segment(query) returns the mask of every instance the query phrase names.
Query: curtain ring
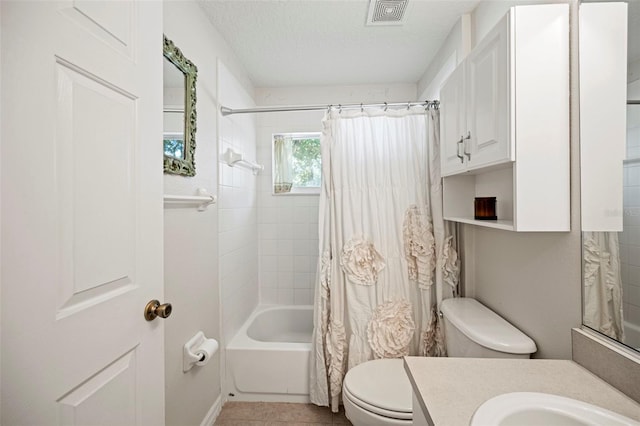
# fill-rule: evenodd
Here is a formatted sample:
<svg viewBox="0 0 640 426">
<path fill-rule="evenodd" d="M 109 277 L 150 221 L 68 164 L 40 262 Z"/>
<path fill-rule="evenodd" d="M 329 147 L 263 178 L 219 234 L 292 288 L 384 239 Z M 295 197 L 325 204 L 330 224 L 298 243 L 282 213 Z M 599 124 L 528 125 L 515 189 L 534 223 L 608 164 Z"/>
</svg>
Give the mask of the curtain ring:
<svg viewBox="0 0 640 426">
<path fill-rule="evenodd" d="M 411 102 L 409 102 L 411 101 L 407 102 L 407 110 L 410 110 L 410 106 Z"/>
<path fill-rule="evenodd" d="M 384 111 L 386 112 L 388 108 L 388 103 L 386 102 L 384 102 L 385 108 L 384 106 Z"/>
<path fill-rule="evenodd" d="M 363 103 L 360 104 L 361 113 L 363 113 L 364 109 L 363 107 Z"/>
<path fill-rule="evenodd" d="M 327 114 L 331 112 L 332 105 L 330 103 L 327 108 Z"/>
<path fill-rule="evenodd" d="M 343 113 L 342 112 L 342 106 L 343 105 L 339 104 L 339 114 Z"/>
</svg>

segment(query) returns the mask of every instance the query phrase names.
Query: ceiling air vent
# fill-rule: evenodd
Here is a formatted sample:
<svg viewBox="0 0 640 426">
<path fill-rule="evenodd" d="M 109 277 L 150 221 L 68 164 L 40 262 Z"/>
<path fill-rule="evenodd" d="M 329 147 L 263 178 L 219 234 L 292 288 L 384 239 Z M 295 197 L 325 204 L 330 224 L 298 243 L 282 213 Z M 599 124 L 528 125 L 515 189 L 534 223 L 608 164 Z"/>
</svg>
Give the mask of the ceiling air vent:
<svg viewBox="0 0 640 426">
<path fill-rule="evenodd" d="M 367 22 L 367 25 L 400 25 L 404 23 L 408 0 L 370 0 Z"/>
</svg>

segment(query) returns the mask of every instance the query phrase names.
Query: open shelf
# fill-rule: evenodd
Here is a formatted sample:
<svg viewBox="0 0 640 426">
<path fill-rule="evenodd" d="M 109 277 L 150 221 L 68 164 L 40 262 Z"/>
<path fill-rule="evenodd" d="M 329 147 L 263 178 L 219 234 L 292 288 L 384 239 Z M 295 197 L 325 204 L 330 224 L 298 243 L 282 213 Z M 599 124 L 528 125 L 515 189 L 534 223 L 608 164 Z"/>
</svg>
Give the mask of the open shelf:
<svg viewBox="0 0 640 426">
<path fill-rule="evenodd" d="M 474 225 L 487 227 L 491 228 L 511 231 L 515 230 L 513 221 L 509 220 L 476 220 L 472 218 L 460 217 L 444 217 L 445 221 L 446 220 Z"/>
<path fill-rule="evenodd" d="M 513 162 L 498 168 L 493 167 L 483 170 L 478 170 L 457 175 L 444 177 L 443 181 L 444 185 L 443 193 L 444 211 L 444 218 L 447 220 L 497 229 L 515 231 L 514 220 Z M 474 197 L 496 197 L 496 211 L 498 220 L 474 220 Z"/>
</svg>

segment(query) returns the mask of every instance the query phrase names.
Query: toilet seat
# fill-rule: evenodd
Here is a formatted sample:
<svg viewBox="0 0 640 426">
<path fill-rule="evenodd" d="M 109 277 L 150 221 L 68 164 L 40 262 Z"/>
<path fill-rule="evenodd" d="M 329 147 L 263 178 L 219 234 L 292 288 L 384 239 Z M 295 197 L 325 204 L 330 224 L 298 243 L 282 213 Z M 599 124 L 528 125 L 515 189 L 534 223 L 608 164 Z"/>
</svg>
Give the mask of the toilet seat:
<svg viewBox="0 0 640 426">
<path fill-rule="evenodd" d="M 402 359 L 382 359 L 363 363 L 351 369 L 345 377 L 343 385 L 343 398 L 348 400 L 356 406 L 370 413 L 391 419 L 411 421 L 412 417 L 412 389 L 404 368 Z"/>
<path fill-rule="evenodd" d="M 351 394 L 346 387 L 343 390 L 343 397 L 349 400 L 350 402 L 368 412 L 392 419 L 403 420 L 412 420 L 412 412 L 402 412 L 389 410 L 369 404 L 359 399 Z"/>
</svg>

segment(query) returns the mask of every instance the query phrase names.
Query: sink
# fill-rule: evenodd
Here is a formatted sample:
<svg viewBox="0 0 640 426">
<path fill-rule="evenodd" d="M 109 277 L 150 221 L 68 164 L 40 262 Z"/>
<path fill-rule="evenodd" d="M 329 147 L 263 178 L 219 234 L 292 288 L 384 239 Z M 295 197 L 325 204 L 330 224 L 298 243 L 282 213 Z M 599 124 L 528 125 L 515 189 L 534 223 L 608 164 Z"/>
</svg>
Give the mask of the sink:
<svg viewBox="0 0 640 426">
<path fill-rule="evenodd" d="M 603 425 L 612 426 L 640 426 L 640 422 L 594 405 L 573 399 L 545 393 L 525 392 L 514 392 L 500 395 L 486 401 L 477 409 L 472 418 L 470 426 L 599 426 Z"/>
</svg>

